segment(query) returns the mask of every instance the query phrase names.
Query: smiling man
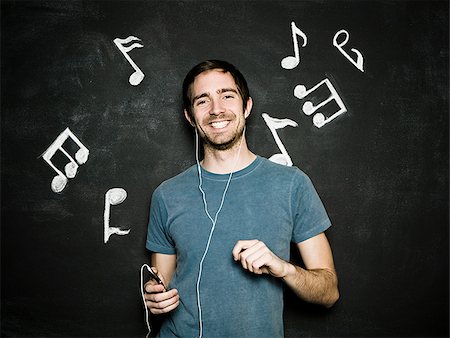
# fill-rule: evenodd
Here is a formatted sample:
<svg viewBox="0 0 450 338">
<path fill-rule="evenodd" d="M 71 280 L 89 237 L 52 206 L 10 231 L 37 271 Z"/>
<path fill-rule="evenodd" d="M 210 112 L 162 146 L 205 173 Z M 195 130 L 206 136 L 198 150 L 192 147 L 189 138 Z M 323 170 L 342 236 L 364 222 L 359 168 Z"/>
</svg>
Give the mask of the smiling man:
<svg viewBox="0 0 450 338">
<path fill-rule="evenodd" d="M 200 94 L 197 94 L 192 99 L 186 98 L 192 101 L 192 107 L 189 109 L 185 109 L 185 116 L 188 120 L 197 129 L 205 143 L 205 148 L 213 155 L 217 149 L 223 151 L 232 148 L 239 141 L 242 136 L 245 124 L 245 120 L 250 113 L 252 105 L 252 99 L 249 97 L 244 103 L 233 78 L 229 73 L 216 70 L 199 74 L 194 81 L 194 87 L 190 90 Z M 197 117 L 193 116 L 194 110 Z"/>
<path fill-rule="evenodd" d="M 278 165 L 251 152 L 245 139 L 245 125 L 253 104 L 245 79 L 233 65 L 223 61 L 212 60 L 200 63 L 187 74 L 183 84 L 184 115 L 195 130 L 197 163 L 180 174 L 162 183 L 154 192 L 152 198 L 146 246 L 152 253 L 152 267 L 164 284 L 151 280 L 145 285 L 147 306 L 152 314 L 167 314 L 159 333 L 160 337 L 280 337 L 284 336 L 283 321 L 283 284 L 288 285 L 302 300 L 331 307 L 339 297 L 337 279 L 331 249 L 324 232 L 331 224 L 324 207 L 307 175 L 297 168 Z M 296 244 L 304 263 L 304 268 L 289 262 L 291 241 Z M 204 157 L 200 163 L 198 138 L 202 139 Z"/>
</svg>

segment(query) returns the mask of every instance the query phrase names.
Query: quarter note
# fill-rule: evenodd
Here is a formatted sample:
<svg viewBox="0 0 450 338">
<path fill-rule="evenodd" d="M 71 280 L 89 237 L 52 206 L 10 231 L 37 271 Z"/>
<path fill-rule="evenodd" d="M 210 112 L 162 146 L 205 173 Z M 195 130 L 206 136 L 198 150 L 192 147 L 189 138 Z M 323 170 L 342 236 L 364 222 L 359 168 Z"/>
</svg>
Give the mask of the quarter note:
<svg viewBox="0 0 450 338">
<path fill-rule="evenodd" d="M 329 80 L 326 78 L 310 89 L 308 91 L 304 85 L 297 85 L 294 89 L 294 96 L 300 99 L 304 98 L 324 84 L 325 84 L 330 92 L 330 94 L 328 98 L 316 105 L 315 105 L 310 101 L 306 101 L 303 105 L 302 110 L 307 116 L 317 113 L 313 117 L 313 122 L 315 126 L 319 128 L 328 123 L 340 115 L 346 112 L 347 110 L 342 100 L 339 96 L 336 90 Z M 339 110 L 327 118 L 320 112 L 316 113 L 323 106 L 332 101 L 334 99 L 339 108 Z"/>
<path fill-rule="evenodd" d="M 287 69 L 292 69 L 298 66 L 300 59 L 298 40 L 297 36 L 298 36 L 302 37 L 303 41 L 302 47 L 305 47 L 307 43 L 307 36 L 296 26 L 295 21 L 291 23 L 292 36 L 294 51 L 294 56 L 288 56 L 282 59 L 281 64 L 282 68 Z"/>
<path fill-rule="evenodd" d="M 269 159 L 273 162 L 292 167 L 293 163 L 287 151 L 278 135 L 276 130 L 284 128 L 287 126 L 297 127 L 299 125 L 294 121 L 286 118 L 284 119 L 273 118 L 266 113 L 263 113 L 262 116 L 270 130 L 274 138 L 276 143 L 281 151 L 281 155 L 280 153 L 272 155 Z"/>
<path fill-rule="evenodd" d="M 141 43 L 135 42 L 127 47 L 126 45 L 134 41 L 140 41 L 142 40 L 134 36 L 130 36 L 125 39 L 116 38 L 113 41 L 128 61 L 135 71 L 130 75 L 129 79 L 129 83 L 134 86 L 136 86 L 141 83 L 145 75 L 128 54 L 132 50 L 135 48 L 142 48 L 143 46 Z"/>
<path fill-rule="evenodd" d="M 57 193 L 61 192 L 65 187 L 68 181 L 68 178 L 74 178 L 80 165 L 85 163 L 88 159 L 89 151 L 71 131 L 67 127 L 47 149 L 42 155 L 44 159 L 57 174 L 53 179 L 51 185 L 52 190 Z M 62 152 L 69 160 L 69 161 L 64 167 L 65 174 L 55 166 L 51 160 L 52 158 L 58 150 Z M 62 147 L 64 143 L 69 137 L 77 144 L 79 148 L 75 155 L 75 159 Z"/>
<path fill-rule="evenodd" d="M 104 221 L 104 241 L 105 245 L 108 242 L 109 238 L 112 234 L 123 235 L 127 235 L 131 230 L 123 230 L 118 227 L 110 227 L 110 211 L 111 205 L 115 206 L 122 203 L 127 197 L 126 191 L 122 188 L 112 188 L 107 191 L 105 195 Z"/>
</svg>

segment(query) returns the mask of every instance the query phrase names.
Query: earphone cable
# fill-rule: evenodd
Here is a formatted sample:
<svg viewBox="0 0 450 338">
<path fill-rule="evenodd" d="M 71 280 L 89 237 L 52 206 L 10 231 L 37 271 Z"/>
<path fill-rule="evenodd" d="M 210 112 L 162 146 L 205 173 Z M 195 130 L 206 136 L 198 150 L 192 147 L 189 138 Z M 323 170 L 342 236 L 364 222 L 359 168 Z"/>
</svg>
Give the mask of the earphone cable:
<svg viewBox="0 0 450 338">
<path fill-rule="evenodd" d="M 197 297 L 197 301 L 199 317 L 199 338 L 202 338 L 203 334 L 203 330 L 202 313 L 200 297 L 200 284 L 203 268 L 203 263 L 206 256 L 208 252 L 214 230 L 217 222 L 218 216 L 223 206 L 225 198 L 227 192 L 232 178 L 233 172 L 237 165 L 241 150 L 242 146 L 243 138 L 241 139 L 237 155 L 236 156 L 235 162 L 228 178 L 222 197 L 220 205 L 213 220 L 209 212 L 206 199 L 206 195 L 202 187 L 203 182 L 202 178 L 201 169 L 199 161 L 199 149 L 198 134 L 196 129 L 196 157 L 197 167 L 199 179 L 199 185 L 198 187 L 202 194 L 205 212 L 209 219 L 211 220 L 212 224 L 206 247 L 200 262 L 199 266 L 199 270 L 196 287 Z M 244 130 L 243 134 L 245 134 L 245 126 Z"/>
</svg>

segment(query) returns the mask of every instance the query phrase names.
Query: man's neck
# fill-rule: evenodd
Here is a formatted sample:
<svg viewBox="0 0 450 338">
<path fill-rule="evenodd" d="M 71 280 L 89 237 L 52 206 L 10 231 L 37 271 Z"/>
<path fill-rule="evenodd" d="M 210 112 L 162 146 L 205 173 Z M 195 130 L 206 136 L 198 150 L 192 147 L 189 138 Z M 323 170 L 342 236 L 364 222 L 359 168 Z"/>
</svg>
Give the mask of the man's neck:
<svg viewBox="0 0 450 338">
<path fill-rule="evenodd" d="M 240 151 L 239 149 L 239 143 L 230 149 L 226 150 L 222 150 L 212 149 L 206 146 L 204 148 L 204 158 L 201 162 L 203 168 L 204 168 L 210 172 L 218 174 L 226 174 L 238 171 L 246 167 L 254 161 L 256 157 L 248 148 L 245 139 L 243 139 Z"/>
</svg>

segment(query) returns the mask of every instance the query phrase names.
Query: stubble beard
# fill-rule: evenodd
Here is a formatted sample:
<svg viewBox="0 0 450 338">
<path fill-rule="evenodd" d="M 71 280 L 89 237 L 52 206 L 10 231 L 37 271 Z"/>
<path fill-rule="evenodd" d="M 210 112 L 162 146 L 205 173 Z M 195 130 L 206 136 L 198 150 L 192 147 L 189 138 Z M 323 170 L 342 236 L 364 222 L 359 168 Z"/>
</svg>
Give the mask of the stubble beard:
<svg viewBox="0 0 450 338">
<path fill-rule="evenodd" d="M 201 131 L 200 135 L 203 140 L 205 147 L 209 148 L 213 150 L 222 151 L 228 150 L 232 148 L 237 144 L 238 144 L 240 140 L 243 136 L 244 125 L 242 126 L 238 126 L 238 128 L 234 134 L 229 140 L 223 142 L 217 143 L 219 142 L 215 142 L 209 138 L 207 134 L 202 131 Z"/>
</svg>

